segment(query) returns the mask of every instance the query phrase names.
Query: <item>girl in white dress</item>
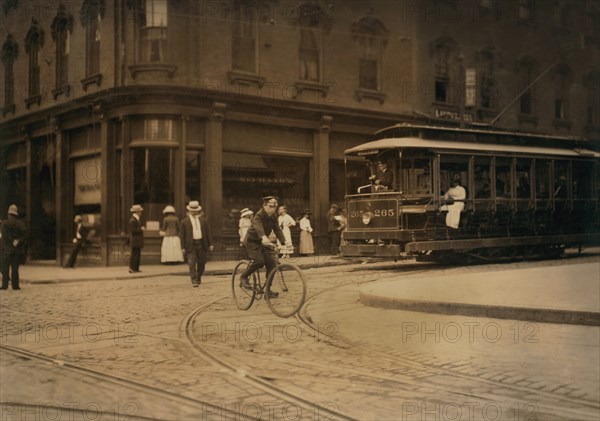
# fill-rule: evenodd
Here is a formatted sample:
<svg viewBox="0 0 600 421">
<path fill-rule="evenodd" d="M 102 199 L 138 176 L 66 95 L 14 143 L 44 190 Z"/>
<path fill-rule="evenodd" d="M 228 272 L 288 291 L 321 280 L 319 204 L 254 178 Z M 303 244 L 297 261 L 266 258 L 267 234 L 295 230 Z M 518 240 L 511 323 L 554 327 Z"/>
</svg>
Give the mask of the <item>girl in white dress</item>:
<svg viewBox="0 0 600 421">
<path fill-rule="evenodd" d="M 302 255 L 314 255 L 314 245 L 312 235 L 313 230 L 311 224 L 309 217 L 311 213 L 308 209 L 306 209 L 299 223 L 300 231 L 301 229 L 300 236 L 299 253 Z"/>
<path fill-rule="evenodd" d="M 288 258 L 293 253 L 294 249 L 292 242 L 290 227 L 295 226 L 296 222 L 291 216 L 287 214 L 287 210 L 285 206 L 280 206 L 278 210 L 279 214 L 278 221 L 280 227 L 284 235 L 286 242 L 287 246 L 282 252 L 282 258 Z M 281 244 L 278 245 L 281 246 Z"/>
</svg>

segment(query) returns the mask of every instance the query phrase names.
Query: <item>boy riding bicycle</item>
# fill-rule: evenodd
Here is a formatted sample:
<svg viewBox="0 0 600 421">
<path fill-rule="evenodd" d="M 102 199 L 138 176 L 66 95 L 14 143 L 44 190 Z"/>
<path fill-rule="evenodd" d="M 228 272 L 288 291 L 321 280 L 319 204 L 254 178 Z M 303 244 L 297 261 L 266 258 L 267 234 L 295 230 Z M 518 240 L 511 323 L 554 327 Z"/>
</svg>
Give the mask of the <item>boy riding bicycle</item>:
<svg viewBox="0 0 600 421">
<path fill-rule="evenodd" d="M 257 270 L 266 265 L 267 276 L 276 267 L 276 255 L 273 249 L 277 246 L 268 238 L 273 232 L 282 245 L 286 245 L 285 237 L 279 226 L 276 211 L 278 204 L 278 198 L 273 196 L 263 197 L 263 208 L 257 212 L 252 219 L 252 225 L 248 230 L 243 244 L 246 248 L 251 261 L 246 270 L 241 276 L 241 287 L 251 289 L 252 287 L 247 279 Z M 272 298 L 276 297 L 278 293 L 272 293 Z"/>
</svg>

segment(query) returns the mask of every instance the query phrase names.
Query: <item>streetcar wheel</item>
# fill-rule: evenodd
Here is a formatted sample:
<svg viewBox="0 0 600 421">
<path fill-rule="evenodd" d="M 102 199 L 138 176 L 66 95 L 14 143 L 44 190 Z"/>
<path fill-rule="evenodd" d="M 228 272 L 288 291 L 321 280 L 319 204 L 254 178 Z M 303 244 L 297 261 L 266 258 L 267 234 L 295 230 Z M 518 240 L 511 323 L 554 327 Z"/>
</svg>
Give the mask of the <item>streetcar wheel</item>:
<svg viewBox="0 0 600 421">
<path fill-rule="evenodd" d="M 241 310 L 248 310 L 253 304 L 256 294 L 256 275 L 252 274 L 252 279 L 248 279 L 253 289 L 241 288 L 241 275 L 246 269 L 249 264 L 249 261 L 241 261 L 236 266 L 233 272 L 232 277 L 231 286 L 233 299 L 237 308 Z"/>
<path fill-rule="evenodd" d="M 306 282 L 302 271 L 296 266 L 292 264 L 281 264 L 272 271 L 267 280 L 266 287 L 266 293 L 265 295 L 267 304 L 273 313 L 278 316 L 284 318 L 292 316 L 297 313 L 305 301 L 306 295 Z"/>
</svg>

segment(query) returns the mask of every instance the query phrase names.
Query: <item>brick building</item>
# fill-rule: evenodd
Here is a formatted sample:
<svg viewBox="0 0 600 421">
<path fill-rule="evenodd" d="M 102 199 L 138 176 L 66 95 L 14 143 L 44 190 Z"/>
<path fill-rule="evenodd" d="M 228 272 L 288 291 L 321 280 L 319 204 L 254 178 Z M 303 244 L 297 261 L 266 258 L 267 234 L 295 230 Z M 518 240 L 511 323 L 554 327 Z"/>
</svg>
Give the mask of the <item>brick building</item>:
<svg viewBox="0 0 600 421">
<path fill-rule="evenodd" d="M 143 259 L 158 260 L 161 210 L 172 203 L 183 218 L 187 200 L 200 199 L 218 244 L 217 258 L 234 258 L 239 208 L 259 208 L 261 195 L 277 194 L 294 217 L 306 208 L 312 209 L 316 235 L 325 236 L 324 215 L 331 201 L 344 202 L 343 151 L 367 140 L 375 130 L 401 121 L 462 126 L 487 125 L 510 130 L 571 135 L 596 141 L 600 140 L 600 2 L 596 0 L 492 0 L 304 1 L 94 0 L 51 2 L 1 1 L 2 42 L 0 140 L 1 210 L 14 202 L 23 210 L 31 233 L 29 258 L 62 260 L 69 252 L 73 230 L 72 216 L 80 212 L 95 229 L 94 260 L 103 265 L 122 262 L 130 206 L 135 202 L 144 205 L 147 243 Z M 359 184 L 365 176 L 363 165 L 350 163 L 351 174 Z"/>
</svg>

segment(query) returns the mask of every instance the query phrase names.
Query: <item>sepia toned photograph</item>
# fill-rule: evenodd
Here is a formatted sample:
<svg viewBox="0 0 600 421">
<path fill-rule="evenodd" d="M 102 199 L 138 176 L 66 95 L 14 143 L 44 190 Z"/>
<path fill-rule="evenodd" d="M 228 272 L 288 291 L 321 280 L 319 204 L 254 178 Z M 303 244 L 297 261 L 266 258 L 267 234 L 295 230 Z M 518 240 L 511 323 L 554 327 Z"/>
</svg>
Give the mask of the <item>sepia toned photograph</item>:
<svg viewBox="0 0 600 421">
<path fill-rule="evenodd" d="M 600 0 L 0 0 L 0 421 L 600 421 Z"/>
</svg>

